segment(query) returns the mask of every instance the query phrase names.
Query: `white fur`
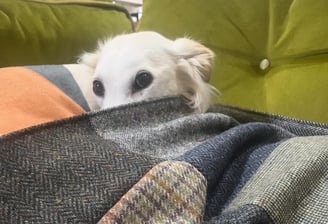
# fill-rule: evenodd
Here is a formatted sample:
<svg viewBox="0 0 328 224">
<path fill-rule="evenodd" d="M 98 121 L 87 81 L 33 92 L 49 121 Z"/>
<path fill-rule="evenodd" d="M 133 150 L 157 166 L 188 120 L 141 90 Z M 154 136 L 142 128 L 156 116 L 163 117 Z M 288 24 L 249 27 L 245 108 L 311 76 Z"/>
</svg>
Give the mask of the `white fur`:
<svg viewBox="0 0 328 224">
<path fill-rule="evenodd" d="M 214 87 L 208 84 L 213 66 L 214 53 L 209 49 L 199 43 L 187 38 L 182 38 L 175 40 L 170 40 L 155 32 L 138 32 L 130 34 L 120 35 L 102 42 L 94 53 L 86 53 L 80 57 L 79 63 L 85 64 L 94 69 L 94 75 L 93 79 L 101 81 L 105 88 L 105 92 L 104 97 L 99 97 L 95 95 L 98 108 L 107 108 L 129 103 L 157 97 L 177 95 L 181 95 L 185 97 L 189 106 L 198 112 L 205 112 L 210 106 L 212 93 L 219 93 Z M 132 92 L 132 86 L 136 75 L 139 70 L 147 70 L 152 74 L 153 78 L 151 85 L 144 89 L 136 92 Z"/>
</svg>

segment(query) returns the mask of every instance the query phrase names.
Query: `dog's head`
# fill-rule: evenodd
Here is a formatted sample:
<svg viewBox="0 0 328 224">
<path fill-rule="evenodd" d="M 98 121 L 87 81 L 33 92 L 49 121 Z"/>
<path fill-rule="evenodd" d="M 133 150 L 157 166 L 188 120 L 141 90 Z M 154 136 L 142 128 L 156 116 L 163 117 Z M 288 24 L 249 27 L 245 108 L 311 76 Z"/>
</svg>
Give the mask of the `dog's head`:
<svg viewBox="0 0 328 224">
<path fill-rule="evenodd" d="M 97 102 L 100 108 L 106 108 L 128 103 L 156 97 L 178 95 L 184 96 L 188 100 L 188 105 L 196 111 L 203 112 L 207 110 L 210 104 L 212 93 L 216 92 L 215 88 L 208 84 L 213 64 L 214 53 L 211 50 L 196 42 L 187 38 L 181 38 L 173 41 L 166 38 L 155 32 L 141 32 L 117 36 L 116 37 L 100 43 L 98 49 L 93 53 L 86 53 L 80 58 L 80 62 L 94 68 L 93 91 Z"/>
</svg>

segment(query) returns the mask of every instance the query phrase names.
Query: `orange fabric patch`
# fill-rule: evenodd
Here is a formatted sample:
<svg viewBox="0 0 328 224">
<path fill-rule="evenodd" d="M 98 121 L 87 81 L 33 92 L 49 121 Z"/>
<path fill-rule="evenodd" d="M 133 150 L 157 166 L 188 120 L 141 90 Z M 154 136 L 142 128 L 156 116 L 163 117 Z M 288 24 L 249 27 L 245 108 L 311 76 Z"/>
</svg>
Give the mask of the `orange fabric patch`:
<svg viewBox="0 0 328 224">
<path fill-rule="evenodd" d="M 80 114 L 84 112 L 82 108 L 52 83 L 34 71 L 21 67 L 0 68 L 0 134 L 3 134 L 42 123 L 69 117 Z"/>
</svg>

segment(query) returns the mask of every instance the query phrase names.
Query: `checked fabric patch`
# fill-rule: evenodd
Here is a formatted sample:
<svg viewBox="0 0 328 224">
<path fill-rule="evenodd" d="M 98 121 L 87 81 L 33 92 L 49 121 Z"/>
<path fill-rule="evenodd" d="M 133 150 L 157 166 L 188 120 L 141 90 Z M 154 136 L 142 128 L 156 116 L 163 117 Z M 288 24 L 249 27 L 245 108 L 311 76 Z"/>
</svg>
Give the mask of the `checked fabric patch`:
<svg viewBox="0 0 328 224">
<path fill-rule="evenodd" d="M 132 188 L 127 192 L 113 208 L 109 210 L 105 216 L 99 222 L 99 224 L 130 223 L 201 223 L 203 215 L 206 198 L 206 181 L 200 172 L 188 163 L 182 162 L 165 161 L 156 166 L 152 169 Z"/>
</svg>

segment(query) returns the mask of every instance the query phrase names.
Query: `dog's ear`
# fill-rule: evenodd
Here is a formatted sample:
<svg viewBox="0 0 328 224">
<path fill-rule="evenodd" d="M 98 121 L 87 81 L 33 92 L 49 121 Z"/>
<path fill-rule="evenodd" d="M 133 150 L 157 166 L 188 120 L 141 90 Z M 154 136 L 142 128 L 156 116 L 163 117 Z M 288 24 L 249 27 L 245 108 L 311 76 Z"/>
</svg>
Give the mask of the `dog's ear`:
<svg viewBox="0 0 328 224">
<path fill-rule="evenodd" d="M 106 42 L 110 40 L 111 39 L 106 39 L 108 40 L 101 40 L 98 42 L 98 46 L 96 50 L 93 52 L 86 52 L 80 56 L 77 62 L 80 64 L 83 64 L 88 66 L 94 69 L 96 68 L 100 55 L 101 50 L 104 46 Z"/>
<path fill-rule="evenodd" d="M 180 38 L 174 41 L 175 49 L 176 53 L 177 53 L 179 58 L 188 62 L 190 66 L 192 66 L 197 72 L 200 76 L 205 82 L 209 82 L 212 70 L 214 66 L 214 60 L 215 54 L 210 49 L 199 43 L 190 39 L 186 38 Z"/>
<path fill-rule="evenodd" d="M 80 64 L 83 64 L 88 66 L 94 69 L 95 69 L 98 62 L 100 52 L 98 51 L 100 50 L 98 50 L 93 53 L 85 53 L 81 55 L 77 62 Z"/>
<path fill-rule="evenodd" d="M 211 73 L 214 66 L 214 59 L 215 55 L 210 49 L 199 43 L 190 39 L 186 38 L 179 38 L 173 42 L 176 56 L 178 61 L 177 62 L 177 80 L 178 90 L 181 95 L 185 97 L 188 101 L 189 106 L 198 112 L 205 112 L 209 107 L 211 103 L 211 99 L 213 94 L 218 94 L 218 91 L 212 86 L 208 83 L 211 77 Z"/>
</svg>

